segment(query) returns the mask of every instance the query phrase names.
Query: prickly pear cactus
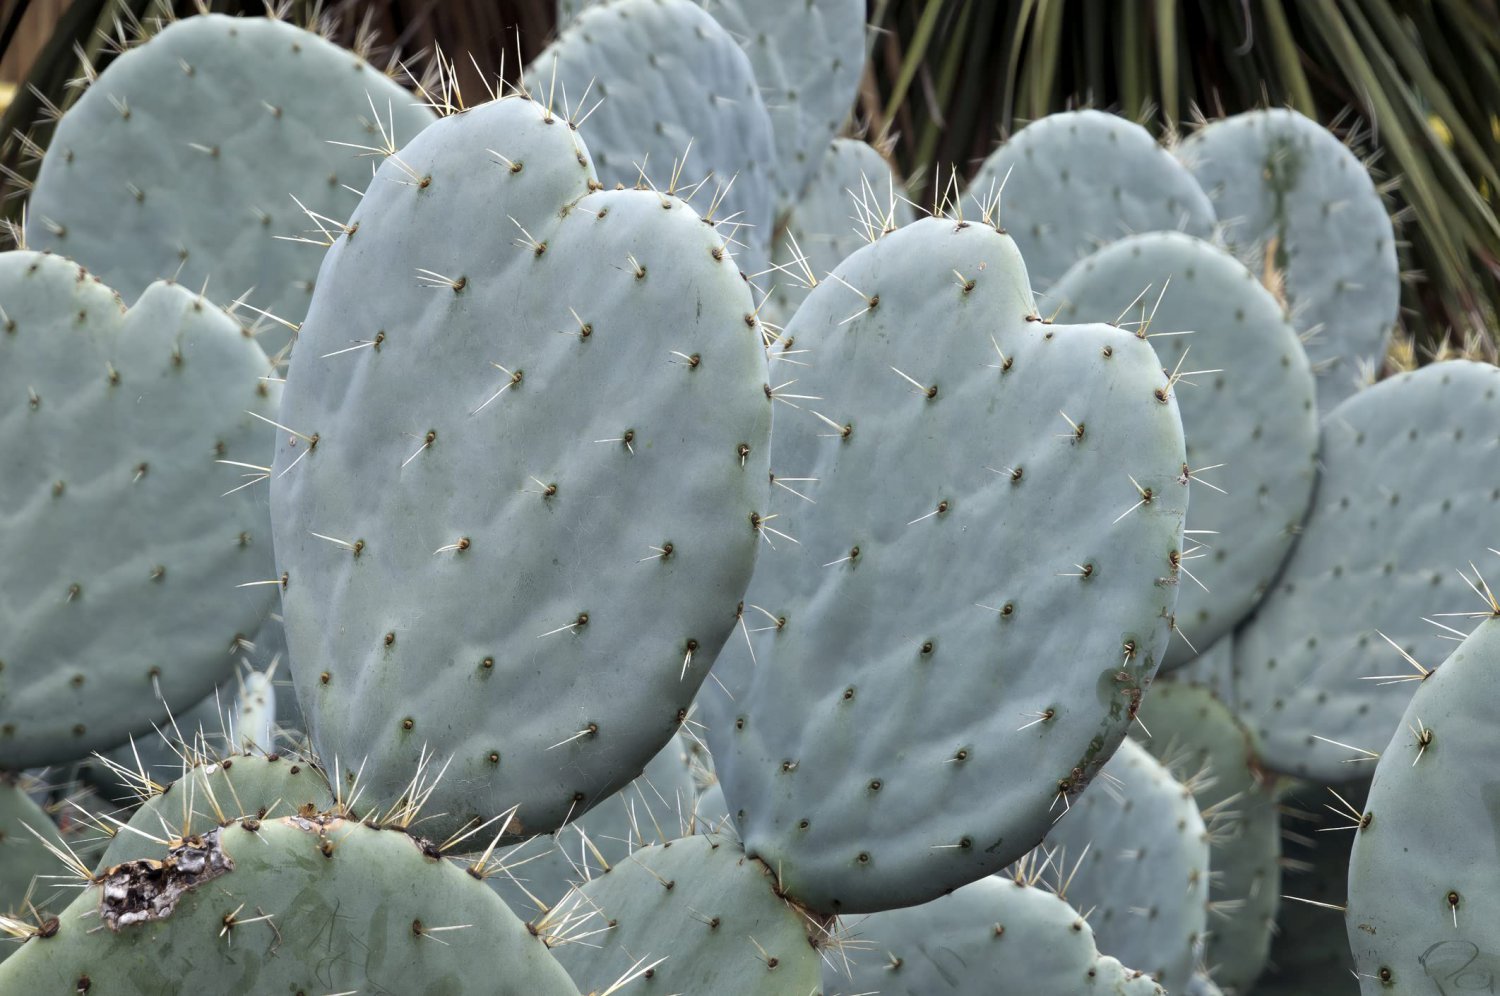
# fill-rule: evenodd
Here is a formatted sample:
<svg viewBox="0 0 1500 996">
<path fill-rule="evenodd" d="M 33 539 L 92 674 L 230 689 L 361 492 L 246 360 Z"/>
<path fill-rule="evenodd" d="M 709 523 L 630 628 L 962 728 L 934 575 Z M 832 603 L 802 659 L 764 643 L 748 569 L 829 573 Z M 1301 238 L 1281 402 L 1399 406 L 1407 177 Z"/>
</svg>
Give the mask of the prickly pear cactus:
<svg viewBox="0 0 1500 996">
<path fill-rule="evenodd" d="M 1061 307 L 1059 321 L 1144 320 L 1129 327 L 1150 338 L 1163 364 L 1177 380 L 1190 468 L 1200 474 L 1187 524 L 1189 548 L 1183 552 L 1183 579 L 1175 613 L 1179 636 L 1169 648 L 1164 668 L 1180 666 L 1224 636 L 1255 608 L 1291 547 L 1313 496 L 1319 435 L 1314 378 L 1305 353 L 1279 302 L 1246 268 L 1221 248 L 1179 232 L 1153 232 L 1122 238 L 1072 266 L 1051 289 L 1050 300 Z"/>
<path fill-rule="evenodd" d="M 1372 679 L 1420 675 L 1402 656 L 1403 652 L 1427 668 L 1446 656 L 1447 633 L 1422 618 L 1453 611 L 1457 601 L 1474 598 L 1461 572 L 1472 559 L 1475 527 L 1495 522 L 1500 503 L 1500 482 L 1488 471 L 1500 466 L 1500 440 L 1489 428 L 1500 418 L 1500 368 L 1466 360 L 1440 362 L 1384 380 L 1348 399 L 1323 419 L 1320 481 L 1314 505 L 1277 582 L 1250 622 L 1236 633 L 1234 706 L 1257 739 L 1257 754 L 1271 769 L 1334 784 L 1369 775 L 1351 758 L 1372 758 L 1397 725 L 1413 687 L 1409 681 L 1382 682 Z"/>
<path fill-rule="evenodd" d="M 1023 127 L 987 157 L 968 186 L 971 198 L 988 201 L 1000 196 L 999 222 L 1016 240 L 1035 288 L 1044 292 L 1072 265 L 1101 246 L 1131 234 L 1152 231 L 1179 231 L 1207 239 L 1216 223 L 1213 205 L 1190 173 L 1141 126 L 1115 115 L 1091 109 L 1051 114 Z M 1044 295 L 1042 310 L 1049 315 L 1057 305 Z"/>
<path fill-rule="evenodd" d="M 204 15 L 178 21 L 113 61 L 61 119 L 42 163 L 29 207 L 31 245 L 76 259 L 133 302 L 152 281 L 173 277 L 196 289 L 207 283 L 210 298 L 223 304 L 245 293 L 250 303 L 295 323 L 303 317 L 322 256 L 322 248 L 285 241 L 303 236 L 322 243 L 327 237 L 297 203 L 324 216 L 322 226 L 336 233 L 369 181 L 369 156 L 393 151 L 433 120 L 434 115 L 380 70 L 313 33 L 273 19 Z M 263 340 L 268 352 L 277 352 L 287 335 L 271 324 Z"/>
<path fill-rule="evenodd" d="M 1379 761 L 1354 840 L 1350 860 L 1346 927 L 1362 990 L 1367 995 L 1399 991 L 1444 993 L 1481 988 L 1500 974 L 1500 946 L 1494 929 L 1500 914 L 1500 869 L 1496 862 L 1495 840 L 1500 821 L 1488 772 L 1500 754 L 1500 729 L 1495 724 L 1493 707 L 1500 690 L 1500 610 L 1500 605 L 1418 686 L 1401 721 Z"/>
<path fill-rule="evenodd" d="M 1204 962 L 1212 967 L 1214 981 L 1230 993 L 1247 993 L 1267 963 L 1281 891 L 1281 826 L 1273 779 L 1261 770 L 1251 751 L 1251 736 L 1209 689 L 1172 680 L 1156 681 L 1147 695 L 1133 737 L 1190 788 L 1208 829 L 1210 848 L 1208 894 L 1210 914 Z"/>
<path fill-rule="evenodd" d="M 599 178 L 607 185 L 644 186 L 643 176 L 661 190 L 680 190 L 709 175 L 702 189 L 692 192 L 698 209 L 725 227 L 737 244 L 733 247 L 736 264 L 746 274 L 758 274 L 768 266 L 776 195 L 776 150 L 769 113 L 749 60 L 734 37 L 691 0 L 609 0 L 582 12 L 528 67 L 527 80 L 534 97 L 550 105 L 556 113 L 580 120 Z"/>
<path fill-rule="evenodd" d="M 383 166 L 345 235 L 330 249 L 286 387 L 272 496 L 287 635 L 297 689 L 319 757 L 366 758 L 369 792 L 395 798 L 421 756 L 452 759 L 433 793 L 426 832 L 439 836 L 519 806 L 510 830 L 520 838 L 555 829 L 621 788 L 671 739 L 726 637 L 752 571 L 767 497 L 770 406 L 764 351 L 749 292 L 714 230 L 679 199 L 647 191 L 599 191 L 583 142 L 554 112 L 513 96 L 439 121 Z"/>
<path fill-rule="evenodd" d="M 531 923 L 532 930 L 552 945 L 553 952 L 576 984 L 586 992 L 598 992 L 639 965 L 655 963 L 650 984 L 663 992 L 761 996 L 818 993 L 821 973 L 820 951 L 835 941 L 831 919 L 812 916 L 777 895 L 773 871 L 746 856 L 735 840 L 714 835 L 696 835 L 640 849 L 565 898 L 549 915 Z M 574 930 L 600 930 L 583 943 L 568 943 Z M 568 929 L 567 925 L 582 914 L 592 926 Z"/>
<path fill-rule="evenodd" d="M 824 971 L 827 992 L 880 993 L 889 996 L 966 996 L 976 992 L 1015 992 L 1020 979 L 1025 992 L 1041 996 L 1163 996 L 1164 989 L 1143 972 L 1124 967 L 1116 958 L 1100 953 L 1089 924 L 1069 902 L 1053 892 L 1016 879 L 1000 876 L 981 879 L 941 898 L 919 906 L 876 913 L 848 923 L 855 938 L 852 980 L 840 975 L 841 960 Z"/>
<path fill-rule="evenodd" d="M 0 769 L 67 761 L 116 744 L 202 699 L 230 670 L 238 641 L 257 626 L 275 595 L 271 586 L 236 587 L 273 577 L 265 483 L 236 490 L 236 466 L 263 481 L 271 449 L 264 420 L 274 417 L 279 393 L 262 350 L 234 320 L 179 285 L 154 284 L 127 313 L 118 297 L 74 263 L 39 252 L 0 253 L 0 508 L 8 510 L 0 548 Z"/>
<path fill-rule="evenodd" d="M 1169 992 L 1184 991 L 1200 961 L 1208 923 L 1210 852 L 1207 830 L 1191 790 L 1134 740 L 1126 740 L 1102 770 L 1101 779 L 1075 801 L 1048 835 L 1043 847 L 1068 874 L 1067 896 L 1078 908 L 1090 910 L 1089 922 L 1100 950 L 1149 974 Z"/>
<path fill-rule="evenodd" d="M 773 248 L 773 261 L 779 269 L 772 279 L 771 310 L 783 325 L 793 315 L 813 285 L 821 281 L 856 249 L 913 219 L 913 211 L 906 201 L 892 196 L 898 185 L 889 164 L 877 150 L 861 140 L 838 138 L 830 144 L 808 186 L 787 217 Z"/>
<path fill-rule="evenodd" d="M 793 387 L 781 386 L 772 468 L 776 475 L 812 481 L 773 490 L 772 513 L 759 521 L 768 543 L 745 601 L 746 638 L 728 643 L 714 671 L 732 697 L 707 688 L 705 716 L 719 776 L 748 853 L 776 869 L 787 892 L 817 911 L 856 912 L 920 903 L 1003 867 L 1040 842 L 1063 805 L 1088 782 L 1121 741 L 1168 638 L 1186 496 L 1181 425 L 1166 377 L 1148 343 L 1111 326 L 1052 326 L 1038 319 L 1016 243 L 990 226 L 933 217 L 910 224 L 857 251 L 809 295 L 785 332 L 808 361 Z"/>
<path fill-rule="evenodd" d="M 1214 203 L 1228 247 L 1284 296 L 1319 377 L 1319 407 L 1329 411 L 1359 388 L 1365 366 L 1379 363 L 1398 315 L 1400 275 L 1392 222 L 1366 168 L 1350 149 L 1319 124 L 1288 108 L 1248 112 L 1213 122 L 1184 139 L 1176 151 Z"/>
<path fill-rule="evenodd" d="M 482 882 L 441 857 L 429 842 L 324 813 L 270 819 L 241 818 L 159 851 L 153 859 L 127 862 L 101 872 L 61 914 L 56 928 L 33 935 L 0 968 L 0 991 L 22 993 L 99 992 L 143 996 L 165 992 L 415 992 L 454 995 L 476 991 L 519 996 L 576 995 L 577 990 L 545 948 Z"/>
</svg>

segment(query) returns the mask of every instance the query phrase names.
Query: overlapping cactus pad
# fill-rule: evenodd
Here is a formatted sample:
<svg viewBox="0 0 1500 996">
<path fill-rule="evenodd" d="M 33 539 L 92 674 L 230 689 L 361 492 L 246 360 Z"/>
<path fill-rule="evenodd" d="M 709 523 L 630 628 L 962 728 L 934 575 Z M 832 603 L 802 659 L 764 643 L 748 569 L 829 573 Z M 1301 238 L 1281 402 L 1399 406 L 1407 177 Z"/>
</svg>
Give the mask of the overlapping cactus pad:
<svg viewBox="0 0 1500 996">
<path fill-rule="evenodd" d="M 321 257 L 318 247 L 284 241 L 340 225 L 369 180 L 368 154 L 409 139 L 434 119 L 434 113 L 377 68 L 311 32 L 271 18 L 236 18 L 214 14 L 177 21 L 112 63 L 61 120 L 42 164 L 30 205 L 34 246 L 67 255 L 93 270 L 131 302 L 154 280 L 175 277 L 196 289 L 207 282 L 213 298 L 224 303 L 246 294 L 251 304 L 297 322 L 306 310 Z M 270 324 L 267 351 L 276 352 L 286 333 Z M 322 223 L 304 215 L 304 207 L 329 219 Z"/>
<path fill-rule="evenodd" d="M 1165 647 L 1175 598 L 1186 496 L 1182 428 L 1169 386 L 1148 341 L 1108 325 L 1052 326 L 1038 318 L 1016 243 L 991 226 L 930 217 L 856 251 L 805 300 L 778 347 L 804 351 L 777 413 L 771 472 L 812 481 L 773 492 L 773 529 L 745 601 L 770 617 L 753 643 L 731 642 L 715 670 L 734 699 L 708 691 L 710 739 L 729 806 L 750 852 L 777 870 L 788 892 L 829 913 L 887 908 L 921 902 L 1004 866 L 1037 844 L 1069 797 L 1081 790 L 1118 745 Z"/>
<path fill-rule="evenodd" d="M 0 766 L 15 768 L 70 760 L 117 744 L 201 700 L 232 668 L 237 640 L 255 631 L 274 597 L 274 586 L 236 587 L 272 578 L 270 525 L 263 479 L 272 448 L 265 419 L 274 417 L 279 391 L 263 351 L 232 318 L 179 285 L 154 284 L 127 313 L 118 297 L 81 267 L 60 257 L 18 250 L 0 255 L 0 504 L 5 516 L 0 548 Z M 231 494 L 248 468 L 252 486 Z"/>
<path fill-rule="evenodd" d="M 577 990 L 545 948 L 482 882 L 433 853 L 431 845 L 408 834 L 360 824 L 333 814 L 311 813 L 264 820 L 246 817 L 159 849 L 155 857 L 119 864 L 101 873 L 60 916 L 49 931 L 32 937 L 0 967 L 0 991 L 36 993 L 102 992 L 143 996 L 171 991 L 227 992 L 331 992 L 364 991 L 458 993 L 469 991 L 468 980 L 484 979 L 487 992 L 517 996 L 576 996 Z"/>
<path fill-rule="evenodd" d="M 1500 970 L 1500 947 L 1493 932 L 1500 905 L 1495 889 L 1500 880 L 1495 841 L 1496 801 L 1488 771 L 1500 748 L 1493 710 L 1500 682 L 1500 610 L 1498 606 L 1419 687 L 1381 757 L 1357 828 L 1350 859 L 1347 928 L 1363 993 L 1374 995 L 1394 991 L 1470 991 Z"/>
<path fill-rule="evenodd" d="M 970 994 L 1021 991 L 1043 996 L 1163 996 L 1164 990 L 1147 973 L 1124 966 L 1116 958 L 1100 953 L 1086 919 L 1064 898 L 1032 883 L 999 876 L 979 880 L 945 897 L 917 907 L 877 913 L 850 921 L 863 952 L 849 981 L 831 969 L 826 974 L 827 992 L 884 993 L 890 996 L 966 996 Z"/>
<path fill-rule="evenodd" d="M 379 797 L 399 793 L 418 758 L 431 754 L 449 765 L 433 800 L 433 834 L 519 806 L 514 830 L 547 833 L 629 782 L 675 732 L 735 618 L 761 540 L 755 526 L 766 509 L 769 414 L 765 357 L 750 295 L 716 231 L 678 199 L 648 191 L 599 191 L 582 139 L 545 106 L 515 96 L 444 119 L 385 163 L 349 228 L 328 255 L 287 382 L 272 501 L 293 676 L 318 750 L 354 766 L 367 759 L 371 788 Z"/>
</svg>

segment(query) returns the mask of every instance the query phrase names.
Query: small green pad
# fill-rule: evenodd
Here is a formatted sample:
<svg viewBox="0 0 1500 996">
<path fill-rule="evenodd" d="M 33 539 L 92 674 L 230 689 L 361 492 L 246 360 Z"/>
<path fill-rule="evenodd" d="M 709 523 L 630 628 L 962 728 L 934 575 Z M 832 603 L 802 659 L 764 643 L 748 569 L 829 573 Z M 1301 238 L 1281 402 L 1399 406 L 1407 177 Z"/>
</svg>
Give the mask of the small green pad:
<svg viewBox="0 0 1500 996">
<path fill-rule="evenodd" d="M 267 419 L 274 419 L 280 392 L 261 347 L 224 313 L 176 284 L 153 284 L 127 313 L 119 298 L 80 267 L 58 256 L 17 250 L 0 255 L 0 502 L 7 519 L 0 537 L 0 769 L 65 762 L 120 743 L 200 700 L 230 671 L 239 638 L 254 632 L 276 597 L 264 468 L 271 451 Z"/>
<path fill-rule="evenodd" d="M 1155 682 L 1144 699 L 1140 723 L 1131 734 L 1181 781 L 1189 784 L 1210 831 L 1210 876 L 1208 898 L 1215 911 L 1209 922 L 1205 959 L 1217 983 L 1232 992 L 1247 993 L 1266 965 L 1281 893 L 1281 823 L 1272 779 L 1254 760 L 1249 733 L 1209 689 L 1180 682 L 1174 678 Z"/>
<path fill-rule="evenodd" d="M 414 96 L 359 57 L 306 30 L 269 18 L 203 15 L 177 21 L 110 63 L 61 119 L 44 158 L 29 205 L 31 246 L 75 258 L 133 302 L 152 281 L 174 277 L 194 289 L 208 283 L 211 298 L 222 303 L 244 293 L 251 304 L 295 323 L 304 315 L 322 256 L 321 248 L 284 241 L 293 237 L 326 238 L 297 202 L 326 217 L 322 225 L 336 232 L 370 180 L 369 154 L 340 142 L 380 150 L 408 140 L 435 118 Z M 287 334 L 271 324 L 264 339 L 268 352 L 278 351 Z"/>
<path fill-rule="evenodd" d="M 895 192 L 900 190 L 888 161 L 874 148 L 861 140 L 838 138 L 828 147 L 807 187 L 786 220 L 773 249 L 773 261 L 780 271 L 767 281 L 773 283 L 769 305 L 776 319 L 783 324 L 794 314 L 814 282 L 822 281 L 850 254 L 889 229 L 909 223 L 914 218 L 910 205 Z"/>
<path fill-rule="evenodd" d="M 1500 819 L 1493 769 L 1500 752 L 1500 726 L 1495 721 L 1495 703 L 1500 700 L 1500 610 L 1483 621 L 1416 690 L 1376 768 L 1350 857 L 1346 927 L 1362 991 L 1368 996 L 1384 996 L 1391 992 L 1437 992 L 1484 991 L 1500 974 L 1500 854 L 1496 845 Z"/>
<path fill-rule="evenodd" d="M 61 851 L 66 846 L 52 819 L 31 797 L 21 783 L 10 777 L 0 776 L 0 915 L 21 917 L 27 913 L 25 901 L 29 901 L 39 908 L 47 908 L 58 889 L 57 883 L 49 878 L 58 871 L 58 861 L 37 836 Z M 11 953 L 12 945 L 0 942 L 0 961 Z"/>
<path fill-rule="evenodd" d="M 1131 234 L 1153 231 L 1182 231 L 1201 238 L 1209 237 L 1216 223 L 1213 206 L 1191 174 L 1140 125 L 1112 114 L 1092 109 L 1050 114 L 1026 125 L 990 154 L 969 184 L 967 201 L 986 203 L 999 198 L 998 223 L 1014 236 L 1036 289 L 1046 291 L 1069 267 L 1101 246 Z M 1044 297 L 1045 311 L 1053 310 Z"/>
<path fill-rule="evenodd" d="M 553 952 L 583 992 L 601 992 L 636 966 L 652 964 L 651 991 L 739 996 L 811 996 L 819 992 L 821 964 L 819 950 L 829 942 L 828 925 L 777 896 L 774 872 L 746 856 L 736 840 L 711 834 L 692 836 L 641 849 L 568 896 L 549 917 L 531 924 L 542 938 L 550 937 L 554 925 L 585 913 L 602 922 L 585 942 L 556 942 Z"/>
<path fill-rule="evenodd" d="M 771 120 L 748 56 L 729 32 L 691 0 L 608 0 L 583 11 L 526 70 L 535 97 L 546 100 L 563 113 L 563 98 L 578 102 L 571 117 L 584 120 L 581 125 L 600 178 L 606 185 L 645 186 L 648 180 L 664 191 L 686 188 L 708 175 L 708 181 L 693 195 L 701 211 L 716 202 L 713 217 L 738 244 L 732 250 L 741 271 L 756 275 L 768 266 L 775 206 L 777 156 Z"/>
<path fill-rule="evenodd" d="M 1289 108 L 1247 112 L 1210 123 L 1185 139 L 1176 151 L 1209 196 L 1223 224 L 1223 237 L 1229 248 L 1255 272 L 1281 282 L 1298 332 L 1307 336 L 1307 351 L 1319 376 L 1319 408 L 1327 412 L 1357 390 L 1370 366 L 1378 366 L 1399 313 L 1400 277 L 1393 225 L 1370 175 L 1357 156 L 1324 127 Z"/>
<path fill-rule="evenodd" d="M 99 871 L 127 861 L 160 857 L 163 838 L 175 842 L 205 833 L 229 821 L 243 818 L 272 819 L 294 815 L 308 808 L 321 813 L 333 806 L 334 800 L 325 773 L 303 758 L 275 755 L 236 754 L 212 760 L 201 758 L 181 772 L 180 776 L 144 801 L 131 815 L 125 828 L 118 829 L 98 864 Z"/>
<path fill-rule="evenodd" d="M 918 906 L 877 913 L 848 922 L 857 943 L 849 957 L 853 962 L 852 980 L 833 969 L 824 970 L 827 992 L 879 993 L 883 996 L 968 996 L 972 994 L 1024 992 L 1033 996 L 1164 996 L 1164 989 L 1143 972 L 1124 967 L 1116 958 L 1100 954 L 1090 925 L 1066 900 L 1051 892 L 1002 876 L 984 878 L 939 899 Z"/>
<path fill-rule="evenodd" d="M 674 737 L 633 782 L 554 834 L 541 836 L 499 852 L 499 864 L 510 871 L 489 876 L 486 880 L 518 915 L 529 918 L 556 905 L 574 885 L 627 858 L 633 849 L 673 839 L 693 830 L 696 789 L 683 737 Z"/>
<path fill-rule="evenodd" d="M 1090 909 L 1089 922 L 1100 950 L 1148 973 L 1169 992 L 1182 992 L 1200 961 L 1207 927 L 1210 857 L 1207 831 L 1192 792 L 1137 742 L 1127 739 L 1104 767 L 1100 778 L 1076 800 L 1048 835 L 1042 847 L 1068 875 L 1067 898 L 1081 909 Z"/>
</svg>

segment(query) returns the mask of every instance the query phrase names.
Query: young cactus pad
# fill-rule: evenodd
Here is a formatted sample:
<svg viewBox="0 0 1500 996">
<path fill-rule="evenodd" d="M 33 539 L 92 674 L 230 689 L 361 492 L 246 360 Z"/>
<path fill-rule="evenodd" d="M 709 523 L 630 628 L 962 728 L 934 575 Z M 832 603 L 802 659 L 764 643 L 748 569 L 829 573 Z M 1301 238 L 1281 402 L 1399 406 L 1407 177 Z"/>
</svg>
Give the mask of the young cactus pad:
<svg viewBox="0 0 1500 996">
<path fill-rule="evenodd" d="M 1398 313 L 1400 276 L 1393 225 L 1369 172 L 1354 153 L 1321 125 L 1288 108 L 1248 112 L 1213 122 L 1189 136 L 1176 150 L 1208 195 L 1224 224 L 1224 239 L 1230 249 L 1284 296 L 1319 377 L 1319 407 L 1327 412 L 1358 389 L 1364 367 L 1379 363 Z"/>
<path fill-rule="evenodd" d="M 799 202 L 818 167 L 825 147 L 842 126 L 854 103 L 864 62 L 866 4 L 861 0 L 695 0 L 745 49 L 770 119 L 777 153 L 775 175 L 778 213 Z M 558 0 L 558 24 L 563 26 L 599 0 Z"/>
<path fill-rule="evenodd" d="M 748 56 L 771 120 L 777 155 L 775 181 L 778 188 L 778 213 L 798 203 L 819 166 L 825 150 L 852 111 L 865 61 L 865 0 L 796 0 L 792 2 L 768 2 L 764 0 L 700 0 L 702 6 L 740 42 Z"/>
<path fill-rule="evenodd" d="M 1495 927 L 1500 918 L 1500 855 L 1495 847 L 1500 824 L 1492 772 L 1495 758 L 1500 755 L 1500 728 L 1495 723 L 1494 706 L 1500 694 L 1500 610 L 1496 610 L 1418 687 L 1379 762 L 1355 836 L 1350 861 L 1346 923 L 1362 991 L 1369 996 L 1383 996 L 1390 992 L 1451 992 L 1480 990 L 1500 973 L 1500 948 Z"/>
<path fill-rule="evenodd" d="M 370 793 L 395 798 L 424 754 L 447 768 L 433 793 L 424 831 L 438 837 L 520 806 L 510 829 L 520 837 L 553 830 L 627 784 L 675 733 L 735 619 L 761 541 L 755 526 L 768 501 L 769 393 L 763 344 L 750 293 L 714 228 L 674 196 L 639 190 L 600 191 L 582 140 L 556 113 L 523 97 L 509 97 L 441 120 L 384 164 L 345 234 L 329 251 L 287 381 L 272 497 L 286 630 L 296 685 L 319 756 L 364 766 Z"/>
<path fill-rule="evenodd" d="M 8 993 L 108 993 L 117 996 L 154 996 L 163 992 L 268 993 L 388 992 L 455 996 L 478 991 L 503 996 L 576 996 L 578 991 L 546 949 L 483 883 L 412 836 L 323 813 L 268 819 L 241 818 L 156 853 L 153 859 L 128 862 L 101 872 L 61 914 L 55 928 L 35 934 L 0 967 L 0 991 Z"/>
<path fill-rule="evenodd" d="M 748 57 L 725 28 L 690 0 L 609 0 L 585 11 L 528 67 L 527 80 L 535 96 L 561 115 L 580 120 L 601 180 L 608 185 L 648 186 L 672 193 L 690 187 L 701 211 L 728 226 L 740 270 L 756 275 L 768 266 L 775 197 L 776 152 L 771 121 Z M 693 185 L 708 176 L 701 192 Z"/>
<path fill-rule="evenodd" d="M 982 879 L 943 897 L 917 907 L 881 912 L 848 922 L 855 936 L 852 981 L 829 969 L 824 970 L 827 992 L 879 993 L 883 996 L 967 996 L 971 994 L 1025 992 L 1034 996 L 1163 996 L 1163 988 L 1143 972 L 1124 967 L 1116 958 L 1100 954 L 1088 922 L 1065 898 L 1018 878 L 998 876 Z"/>
<path fill-rule="evenodd" d="M 175 277 L 194 289 L 208 283 L 210 296 L 221 304 L 246 293 L 250 303 L 295 323 L 303 316 L 321 258 L 321 248 L 284 241 L 291 236 L 326 241 L 325 228 L 336 232 L 369 181 L 369 157 L 358 147 L 391 151 L 435 119 L 413 96 L 364 60 L 312 33 L 274 19 L 206 15 L 175 22 L 112 62 L 61 119 L 40 168 L 29 206 L 31 246 L 69 256 L 88 267 L 131 302 L 154 280 Z M 273 354 L 287 338 L 278 326 L 267 325 L 266 345 Z M 323 221 L 306 216 L 298 201 Z"/>
<path fill-rule="evenodd" d="M 555 955 L 583 991 L 599 991 L 640 962 L 653 963 L 651 991 L 742 996 L 809 996 L 820 991 L 820 952 L 832 939 L 828 918 L 811 916 L 775 894 L 773 873 L 762 864 L 747 858 L 736 840 L 715 835 L 697 835 L 643 848 L 570 893 L 549 915 L 532 922 L 532 929 L 552 944 Z M 598 931 L 571 941 L 572 932 Z M 584 926 L 567 929 L 581 917 Z"/>
<path fill-rule="evenodd" d="M 899 188 L 889 163 L 867 142 L 839 137 L 831 143 L 803 195 L 786 218 L 773 251 L 773 260 L 780 272 L 775 275 L 770 304 L 778 321 L 788 321 L 809 291 L 852 252 L 881 235 L 913 220 L 913 211 L 907 201 L 891 196 Z"/>
<path fill-rule="evenodd" d="M 1193 176 L 1141 126 L 1115 115 L 1091 109 L 1051 114 L 1025 126 L 990 155 L 968 185 L 974 199 L 987 200 L 1000 196 L 1000 224 L 1014 236 L 1035 287 L 1044 291 L 1074 263 L 1103 245 L 1133 233 L 1176 229 L 1206 239 L 1216 223 L 1213 207 Z M 1043 299 L 1046 312 L 1056 306 Z"/>
<path fill-rule="evenodd" d="M 233 319 L 180 286 L 156 283 L 126 313 L 119 298 L 76 264 L 56 256 L 17 250 L 0 256 L 0 507 L 7 511 L 0 549 L 0 769 L 64 762 L 118 744 L 200 700 L 231 671 L 237 641 L 255 629 L 274 600 L 275 585 L 253 585 L 273 576 L 264 466 L 272 450 L 265 420 L 275 415 L 279 392 L 262 349 Z"/>
<path fill-rule="evenodd" d="M 1152 975 L 1170 994 L 1184 991 L 1200 960 L 1207 927 L 1210 861 L 1208 834 L 1192 791 L 1134 740 L 1126 740 L 1103 768 L 1100 780 L 1072 804 L 1048 835 L 1042 847 L 1067 877 L 1067 899 L 1081 909 L 1090 910 L 1089 922 L 1100 950 Z"/>
<path fill-rule="evenodd" d="M 1233 706 L 1257 740 L 1257 755 L 1273 770 L 1334 784 L 1368 776 L 1368 763 L 1398 723 L 1413 689 L 1411 681 L 1381 679 L 1421 676 L 1403 655 L 1427 667 L 1444 657 L 1450 633 L 1423 620 L 1462 609 L 1476 600 L 1464 576 L 1477 538 L 1493 525 L 1500 499 L 1500 368 L 1472 361 L 1456 360 L 1432 364 L 1382 381 L 1352 396 L 1324 417 L 1317 498 L 1274 588 L 1235 638 Z"/>
<path fill-rule="evenodd" d="M 1147 336 L 1178 383 L 1190 467 L 1202 472 L 1187 523 L 1189 542 L 1176 612 L 1178 636 L 1169 647 L 1163 668 L 1180 666 L 1229 632 L 1257 605 L 1292 545 L 1312 497 L 1319 436 L 1315 381 L 1304 350 L 1276 298 L 1236 258 L 1207 242 L 1178 232 L 1153 232 L 1122 238 L 1072 266 L 1049 292 L 1062 321 L 1111 321 L 1124 316 L 1140 335 Z"/>
<path fill-rule="evenodd" d="M 1250 734 L 1208 688 L 1179 682 L 1180 672 L 1152 684 L 1132 736 L 1193 790 L 1194 798 L 1210 833 L 1209 930 L 1204 961 L 1213 968 L 1214 980 L 1233 993 L 1248 993 L 1267 962 L 1281 891 L 1281 822 L 1272 777 L 1261 770 L 1252 753 Z"/>
<path fill-rule="evenodd" d="M 754 640 L 732 640 L 714 668 L 733 700 L 711 685 L 703 697 L 715 762 L 747 851 L 776 869 L 788 894 L 822 912 L 858 912 L 920 903 L 997 870 L 1029 851 L 1122 739 L 1169 636 L 1186 499 L 1182 427 L 1166 376 L 1148 342 L 1112 326 L 1052 326 L 1037 317 L 1024 265 L 1012 239 L 988 225 L 931 217 L 903 227 L 852 254 L 802 304 L 777 349 L 806 350 L 780 389 L 772 464 L 779 484 L 761 527 L 768 543 L 745 601 Z"/>
</svg>

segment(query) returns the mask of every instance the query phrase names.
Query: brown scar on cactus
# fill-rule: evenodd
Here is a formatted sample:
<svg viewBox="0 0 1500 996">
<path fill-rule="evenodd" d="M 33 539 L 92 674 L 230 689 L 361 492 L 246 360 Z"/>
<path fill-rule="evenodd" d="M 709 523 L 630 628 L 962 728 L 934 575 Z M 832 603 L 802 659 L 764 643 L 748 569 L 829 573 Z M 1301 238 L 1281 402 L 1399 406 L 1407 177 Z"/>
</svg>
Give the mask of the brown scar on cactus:
<svg viewBox="0 0 1500 996">
<path fill-rule="evenodd" d="M 101 888 L 100 919 L 109 930 L 116 932 L 133 924 L 166 919 L 171 916 L 183 895 L 205 883 L 233 871 L 235 865 L 220 843 L 220 827 L 205 834 L 188 839 L 173 847 L 164 860 L 141 859 L 114 866 L 104 871 L 96 881 Z"/>
</svg>

